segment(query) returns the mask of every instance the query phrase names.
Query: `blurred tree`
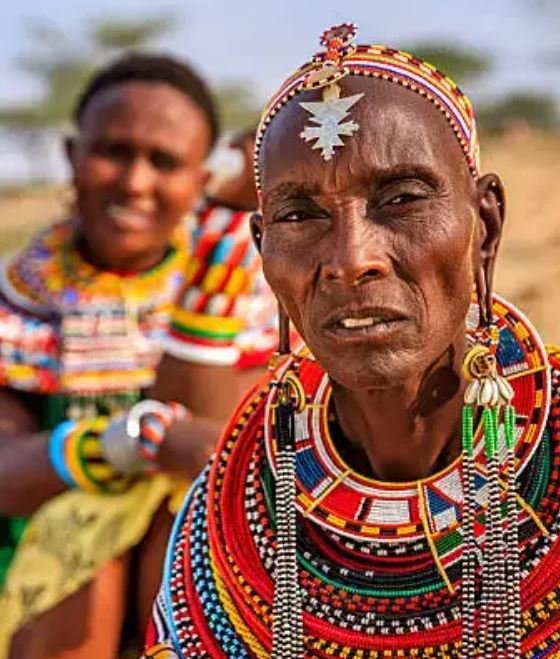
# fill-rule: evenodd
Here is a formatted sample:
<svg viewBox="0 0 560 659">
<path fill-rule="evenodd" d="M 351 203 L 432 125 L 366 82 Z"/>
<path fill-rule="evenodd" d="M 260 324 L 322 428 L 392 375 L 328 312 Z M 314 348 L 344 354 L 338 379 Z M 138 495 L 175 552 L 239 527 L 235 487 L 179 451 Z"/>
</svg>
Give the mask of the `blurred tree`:
<svg viewBox="0 0 560 659">
<path fill-rule="evenodd" d="M 530 91 L 525 92 L 520 91 L 512 93 L 493 103 L 487 104 L 480 108 L 478 112 L 478 120 L 483 129 L 495 132 L 520 126 L 548 130 L 558 126 L 559 120 L 557 106 L 557 100 L 554 96 Z"/>
<path fill-rule="evenodd" d="M 136 19 L 104 19 L 94 23 L 91 29 L 92 40 L 98 49 L 117 50 L 124 50 L 144 47 L 158 40 L 163 36 L 173 31 L 177 26 L 176 16 L 168 15 L 162 15 L 155 17 Z"/>
<path fill-rule="evenodd" d="M 216 97 L 219 108 L 222 127 L 228 130 L 242 130 L 256 127 L 260 115 L 259 108 L 259 104 L 254 95 L 250 84 L 247 81 L 239 80 L 222 83 L 216 87 L 215 92 Z"/>
<path fill-rule="evenodd" d="M 48 136 L 69 126 L 72 108 L 78 93 L 93 71 L 109 59 L 128 50 L 139 50 L 151 47 L 178 26 L 177 16 L 169 14 L 155 16 L 125 19 L 109 17 L 93 22 L 88 28 L 85 34 L 72 37 L 49 21 L 31 21 L 26 24 L 29 40 L 33 45 L 29 52 L 16 60 L 15 64 L 22 72 L 35 78 L 40 85 L 41 93 L 38 99 L 31 102 L 0 107 L 0 128 L 7 130 L 21 141 L 29 157 L 31 178 L 43 178 L 48 170 L 46 146 L 49 142 Z M 217 87 L 216 94 L 221 111 L 224 127 L 231 129 L 247 128 L 257 119 L 257 105 L 248 85 L 243 82 L 230 82 Z"/>
<path fill-rule="evenodd" d="M 551 95 L 528 90 L 513 92 L 496 101 L 488 101 L 480 100 L 477 104 L 477 118 L 480 129 L 495 132 L 515 126 L 521 126 L 548 130 L 558 126 L 559 120 L 557 109 L 557 99 Z M 472 49 L 466 49 L 443 43 L 423 43 L 411 48 L 411 52 L 433 64 L 451 77 L 461 85 L 478 80 L 492 70 L 492 59 L 485 54 Z M 531 0 L 537 5 L 544 6 L 549 0 Z"/>
<path fill-rule="evenodd" d="M 33 44 L 32 51 L 17 59 L 16 64 L 22 71 L 36 78 L 42 89 L 42 96 L 32 103 L 0 109 L 0 124 L 22 130 L 27 127 L 31 130 L 63 126 L 70 118 L 70 112 L 77 94 L 94 69 L 119 52 L 147 47 L 169 32 L 175 22 L 170 15 L 161 17 L 127 20 L 119 19 L 106 19 L 93 23 L 83 39 L 72 41 L 64 31 L 47 21 L 32 21 L 27 24 L 28 37 Z"/>
</svg>

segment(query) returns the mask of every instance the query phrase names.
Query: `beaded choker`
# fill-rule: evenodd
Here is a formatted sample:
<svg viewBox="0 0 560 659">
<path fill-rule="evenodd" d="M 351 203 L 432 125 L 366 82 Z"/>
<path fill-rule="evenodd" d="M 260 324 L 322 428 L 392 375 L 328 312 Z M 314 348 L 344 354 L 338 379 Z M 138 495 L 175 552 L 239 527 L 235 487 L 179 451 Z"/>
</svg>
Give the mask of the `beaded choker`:
<svg viewBox="0 0 560 659">
<path fill-rule="evenodd" d="M 439 534 L 457 528 L 462 500 L 461 458 L 457 459 L 445 469 L 426 479 L 408 483 L 387 483 L 365 477 L 350 469 L 337 452 L 331 438 L 328 419 L 329 403 L 332 392 L 328 376 L 316 362 L 305 358 L 300 361 L 298 372 L 306 383 L 307 404 L 304 410 L 296 415 L 295 429 L 297 461 L 296 481 L 297 487 L 296 507 L 304 517 L 334 532 L 356 539 L 376 538 L 381 541 L 402 540 L 418 540 L 427 534 Z M 502 339 L 498 356 L 501 372 L 507 375 L 516 393 L 517 421 L 517 474 L 523 473 L 540 440 L 550 398 L 547 356 L 540 341 L 534 332 L 528 334 L 522 343 L 516 337 L 528 323 L 518 311 L 505 305 L 504 301 L 497 301 L 494 308 Z M 265 426 L 265 436 L 267 455 L 274 473 L 276 460 L 275 421 L 276 398 L 272 396 L 268 401 Z M 478 490 L 482 490 L 486 482 L 480 427 L 475 440 Z M 478 306 L 472 305 L 468 323 L 474 323 Z"/>
</svg>

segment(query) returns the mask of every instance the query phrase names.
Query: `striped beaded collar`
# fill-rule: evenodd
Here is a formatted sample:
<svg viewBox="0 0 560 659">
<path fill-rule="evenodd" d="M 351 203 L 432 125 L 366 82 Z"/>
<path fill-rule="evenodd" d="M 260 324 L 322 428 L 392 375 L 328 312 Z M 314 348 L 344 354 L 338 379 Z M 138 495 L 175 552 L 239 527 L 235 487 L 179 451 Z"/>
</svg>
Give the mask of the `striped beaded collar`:
<svg viewBox="0 0 560 659">
<path fill-rule="evenodd" d="M 336 450 L 330 434 L 328 416 L 331 388 L 328 376 L 314 359 L 295 357 L 285 368 L 296 366 L 305 388 L 307 403 L 305 409 L 296 415 L 295 425 L 297 461 L 297 507 L 303 517 L 334 533 L 359 540 L 370 538 L 378 541 L 405 540 L 415 541 L 427 535 L 436 537 L 459 528 L 463 493 L 460 457 L 441 471 L 421 481 L 401 483 L 386 483 L 362 476 L 351 469 Z M 517 431 L 517 474 L 522 474 L 538 446 L 547 419 L 550 400 L 550 379 L 547 355 L 539 336 L 521 312 L 501 298 L 496 297 L 494 305 L 495 319 L 500 332 L 500 341 L 497 356 L 501 373 L 509 380 L 515 391 L 515 404 L 518 412 Z M 265 434 L 266 449 L 271 469 L 275 472 L 274 412 L 277 394 L 272 390 L 266 409 Z M 476 441 L 477 481 L 480 503 L 483 499 L 486 479 L 480 430 Z M 467 323 L 469 329 L 477 326 L 477 305 L 472 304 Z"/>
<path fill-rule="evenodd" d="M 0 267 L 0 384 L 18 390 L 88 396 L 110 393 L 135 392 L 152 384 L 155 366 L 161 354 L 158 340 L 167 327 L 172 306 L 184 276 L 188 255 L 188 235 L 186 225 L 178 228 L 167 255 L 158 265 L 146 272 L 135 275 L 123 276 L 97 268 L 83 259 L 75 245 L 79 221 L 72 219 L 53 224 L 34 236 L 29 245 L 2 263 Z"/>
</svg>

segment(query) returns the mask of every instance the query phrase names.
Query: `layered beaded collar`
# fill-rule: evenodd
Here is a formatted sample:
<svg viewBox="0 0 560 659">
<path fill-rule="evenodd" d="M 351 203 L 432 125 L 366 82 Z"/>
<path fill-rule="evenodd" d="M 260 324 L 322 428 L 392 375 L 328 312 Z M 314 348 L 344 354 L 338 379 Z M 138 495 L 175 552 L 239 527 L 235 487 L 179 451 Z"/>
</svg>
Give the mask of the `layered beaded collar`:
<svg viewBox="0 0 560 659">
<path fill-rule="evenodd" d="M 85 259 L 77 245 L 80 222 L 76 218 L 56 223 L 41 232 L 34 238 L 29 246 L 3 262 L 0 277 L 2 292 L 9 300 L 24 310 L 42 317 L 64 316 L 77 307 L 93 304 L 101 305 L 106 301 L 113 304 L 116 300 L 122 302 L 125 295 L 142 307 L 155 307 L 160 300 L 168 297 L 167 290 L 170 280 L 175 286 L 186 266 L 187 250 L 187 233 L 182 226 L 173 235 L 168 253 L 160 263 L 145 272 L 131 275 L 122 275 L 98 268 Z"/>
<path fill-rule="evenodd" d="M 187 262 L 188 230 L 182 225 L 173 236 L 168 253 L 157 266 L 140 274 L 124 276 L 97 268 L 83 258 L 76 245 L 80 221 L 73 219 L 57 223 L 39 233 L 28 247 L 5 261 L 0 268 L 0 385 L 43 393 L 63 393 L 88 396 L 108 393 L 134 392 L 149 385 L 153 378 L 153 371 L 161 352 L 158 342 L 167 327 L 173 302 L 184 277 Z"/>
<path fill-rule="evenodd" d="M 306 392 L 306 406 L 295 418 L 297 508 L 303 518 L 332 533 L 359 541 L 373 540 L 377 543 L 412 542 L 428 538 L 442 577 L 452 592 L 454 588 L 447 576 L 447 568 L 460 559 L 460 529 L 463 494 L 461 459 L 457 459 L 443 470 L 420 481 L 400 483 L 383 482 L 358 474 L 346 464 L 334 445 L 330 432 L 328 416 L 332 391 L 328 376 L 314 360 L 300 355 L 292 359 L 284 368 L 296 368 Z M 515 391 L 515 404 L 517 411 L 517 474 L 519 478 L 527 467 L 538 446 L 547 420 L 550 400 L 550 379 L 547 355 L 540 339 L 526 318 L 511 305 L 497 297 L 494 306 L 495 320 L 500 333 L 500 340 L 497 356 L 500 372 L 508 379 Z M 275 414 L 276 396 L 273 388 L 267 404 L 265 419 L 265 442 L 269 464 L 275 474 L 276 470 Z M 480 509 L 485 505 L 487 476 L 479 428 L 476 439 L 476 465 L 477 503 Z M 477 306 L 473 303 L 467 321 L 469 340 L 477 322 Z M 447 538 L 447 550 L 440 554 L 436 545 Z M 521 509 L 525 517 L 536 517 L 528 505 Z M 505 451 L 505 439 L 501 438 L 501 449 Z"/>
<path fill-rule="evenodd" d="M 296 417 L 297 560 L 303 607 L 305 657 L 461 657 L 462 461 L 458 460 L 430 478 L 414 483 L 385 483 L 362 477 L 344 464 L 329 436 L 327 420 L 330 384 L 323 370 L 307 353 L 301 353 L 273 373 L 273 382 L 256 389 L 242 403 L 225 430 L 211 466 L 199 479 L 177 520 L 170 544 L 163 589 L 155 608 L 149 643 L 173 641 L 148 654 L 172 646 L 179 657 L 268 657 L 272 646 L 272 605 L 278 553 L 278 511 L 275 504 L 277 462 L 273 439 L 276 410 L 276 377 L 297 362 L 307 405 Z M 559 509 L 560 467 L 559 359 L 547 356 L 539 338 L 523 315 L 499 298 L 493 306 L 500 332 L 499 368 L 513 386 L 519 415 L 516 450 L 519 493 L 519 550 L 520 554 L 523 656 L 539 657 L 558 647 L 560 579 Z M 478 509 L 485 503 L 486 475 L 480 455 L 476 455 Z M 549 358 L 555 366 L 552 405 Z M 477 545 L 483 550 L 483 523 L 477 533 Z M 473 306 L 468 327 L 477 327 L 476 312 Z"/>
</svg>

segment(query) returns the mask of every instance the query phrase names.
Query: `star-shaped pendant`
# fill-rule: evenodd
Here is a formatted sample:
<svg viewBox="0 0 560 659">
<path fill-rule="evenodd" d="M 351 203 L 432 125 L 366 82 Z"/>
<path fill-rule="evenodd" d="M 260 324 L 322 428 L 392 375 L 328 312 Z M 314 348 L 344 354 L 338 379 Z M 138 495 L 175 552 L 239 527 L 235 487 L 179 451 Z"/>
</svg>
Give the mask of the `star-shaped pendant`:
<svg viewBox="0 0 560 659">
<path fill-rule="evenodd" d="M 300 135 L 306 142 L 316 140 L 312 147 L 314 149 L 321 149 L 321 155 L 325 161 L 331 161 L 335 146 L 344 146 L 341 136 L 352 136 L 359 128 L 359 124 L 352 120 L 340 123 L 349 116 L 349 109 L 365 94 L 362 93 L 340 98 L 340 86 L 333 84 L 324 89 L 322 102 L 301 102 L 300 105 L 312 115 L 310 121 L 318 125 L 312 126 L 306 126 Z"/>
</svg>

